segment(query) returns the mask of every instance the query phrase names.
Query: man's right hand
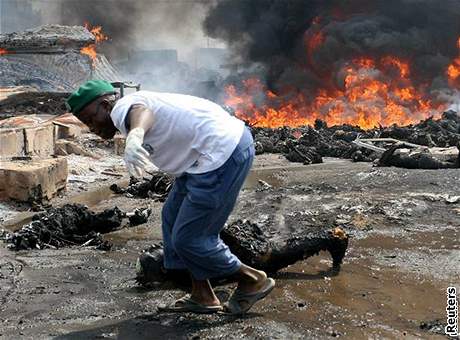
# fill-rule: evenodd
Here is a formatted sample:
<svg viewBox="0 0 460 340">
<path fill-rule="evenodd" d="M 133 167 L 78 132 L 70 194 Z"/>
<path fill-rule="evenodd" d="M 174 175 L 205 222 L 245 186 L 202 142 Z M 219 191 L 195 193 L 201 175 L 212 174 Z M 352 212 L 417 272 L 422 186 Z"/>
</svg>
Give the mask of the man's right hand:
<svg viewBox="0 0 460 340">
<path fill-rule="evenodd" d="M 145 132 L 143 128 L 137 127 L 130 131 L 127 137 L 125 147 L 124 160 L 126 164 L 128 170 L 131 176 L 137 177 L 141 177 L 143 174 L 143 170 L 147 167 L 153 167 L 153 165 L 149 159 L 149 155 L 148 151 L 144 148 L 142 146 Z"/>
</svg>

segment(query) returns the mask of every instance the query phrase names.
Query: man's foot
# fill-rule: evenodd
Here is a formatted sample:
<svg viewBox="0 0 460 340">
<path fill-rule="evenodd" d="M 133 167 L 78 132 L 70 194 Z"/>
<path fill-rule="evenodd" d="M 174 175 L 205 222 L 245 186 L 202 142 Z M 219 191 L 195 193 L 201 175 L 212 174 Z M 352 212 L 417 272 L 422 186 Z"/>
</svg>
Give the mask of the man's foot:
<svg viewBox="0 0 460 340">
<path fill-rule="evenodd" d="M 237 290 L 246 293 L 253 293 L 258 291 L 262 289 L 265 284 L 267 279 L 267 275 L 265 272 L 254 269 L 246 266 L 241 268 L 241 274 L 240 272 L 241 278 L 238 284 Z"/>
<path fill-rule="evenodd" d="M 221 304 L 220 300 L 213 294 L 215 296 L 205 296 L 207 297 L 196 295 L 192 293 L 191 297 L 189 298 L 192 300 L 203 305 L 210 306 L 220 306 Z"/>
<path fill-rule="evenodd" d="M 192 286 L 191 299 L 196 302 L 208 306 L 219 306 L 221 305 L 220 301 L 215 294 L 213 290 L 211 285 L 208 280 L 196 280 L 192 278 Z"/>
<path fill-rule="evenodd" d="M 261 300 L 267 296 L 271 292 L 275 286 L 275 281 L 271 278 L 266 278 L 262 286 L 259 290 L 250 292 L 245 292 L 237 288 L 231 297 L 228 302 L 224 307 L 225 311 L 228 313 L 239 315 L 246 313 L 255 303 Z"/>
<path fill-rule="evenodd" d="M 171 312 L 175 313 L 180 312 L 187 312 L 203 314 L 208 314 L 213 313 L 220 312 L 224 309 L 220 304 L 216 305 L 205 305 L 198 302 L 189 297 L 186 296 L 176 301 L 170 305 L 162 305 L 158 307 L 158 312 Z"/>
</svg>

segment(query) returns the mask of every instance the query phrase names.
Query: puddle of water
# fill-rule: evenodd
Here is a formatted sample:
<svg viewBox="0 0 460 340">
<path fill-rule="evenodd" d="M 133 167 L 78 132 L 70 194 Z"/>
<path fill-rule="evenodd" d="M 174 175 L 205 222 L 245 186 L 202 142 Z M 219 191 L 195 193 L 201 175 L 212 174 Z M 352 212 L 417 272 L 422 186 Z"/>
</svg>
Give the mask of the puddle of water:
<svg viewBox="0 0 460 340">
<path fill-rule="evenodd" d="M 98 204 L 115 196 L 115 195 L 110 188 L 111 184 L 116 184 L 122 187 L 127 186 L 129 182 L 128 180 L 122 180 L 111 183 L 109 185 L 105 185 L 95 189 L 75 195 L 69 199 L 69 203 L 74 203 L 83 204 L 92 207 Z"/>
<path fill-rule="evenodd" d="M 339 275 L 330 277 L 325 273 L 330 265 L 328 257 L 325 253 L 294 265 L 278 275 L 278 288 L 272 294 L 267 302 L 276 306 L 271 316 L 274 320 L 304 325 L 308 328 L 325 329 L 324 321 L 331 333 L 335 333 L 350 338 L 367 338 L 386 337 L 393 338 L 408 335 L 425 337 L 429 335 L 419 329 L 420 322 L 437 319 L 443 319 L 445 306 L 445 290 L 448 283 L 441 280 L 418 275 L 407 272 L 403 269 L 375 262 L 367 253 L 368 241 L 363 249 L 360 242 L 355 240 L 345 260 Z M 374 246 L 378 247 L 378 240 L 374 239 Z M 385 247 L 391 247 L 389 239 Z M 430 338 L 436 338 L 436 334 L 430 334 Z M 397 245 L 393 243 L 393 247 L 397 252 Z"/>
</svg>

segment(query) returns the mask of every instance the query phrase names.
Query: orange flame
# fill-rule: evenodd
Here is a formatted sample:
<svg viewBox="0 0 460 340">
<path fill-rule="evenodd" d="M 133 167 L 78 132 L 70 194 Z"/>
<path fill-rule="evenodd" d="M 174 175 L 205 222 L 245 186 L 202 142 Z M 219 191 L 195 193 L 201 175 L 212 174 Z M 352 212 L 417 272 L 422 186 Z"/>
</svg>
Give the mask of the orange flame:
<svg viewBox="0 0 460 340">
<path fill-rule="evenodd" d="M 8 50 L 1 48 L 0 49 L 0 56 L 3 55 L 9 54 L 10 52 Z"/>
<path fill-rule="evenodd" d="M 92 65 L 93 69 L 96 65 L 97 55 L 96 49 L 96 45 L 106 40 L 108 40 L 108 38 L 102 31 L 102 27 L 100 26 L 91 27 L 89 23 L 85 21 L 84 25 L 86 29 L 92 33 L 95 37 L 96 44 L 90 44 L 82 48 L 81 47 L 80 53 L 84 54 L 88 56 L 89 56 L 92 61 Z"/>
<path fill-rule="evenodd" d="M 460 76 L 460 55 L 459 57 L 455 58 L 452 62 L 448 67 L 446 73 L 450 84 L 452 85 Z M 458 38 L 457 42 L 457 46 L 460 52 L 460 38 Z"/>
<path fill-rule="evenodd" d="M 278 95 L 267 90 L 260 80 L 253 78 L 244 80 L 238 88 L 234 85 L 227 86 L 225 104 L 233 108 L 237 116 L 255 126 L 270 127 L 313 125 L 316 119 L 324 120 L 328 125 L 335 125 L 346 124 L 357 125 L 365 129 L 395 124 L 404 125 L 415 123 L 430 116 L 438 116 L 445 105 L 432 103 L 423 87 L 416 88 L 409 79 L 410 68 L 408 63 L 393 56 L 387 56 L 378 60 L 366 57 L 355 59 L 345 66 L 341 72 L 344 76 L 344 88 L 332 90 L 322 89 L 318 90 L 314 99 L 309 99 L 305 93 L 300 91 L 286 95 Z"/>
<path fill-rule="evenodd" d="M 95 37 L 96 43 L 99 43 L 109 39 L 108 38 L 102 31 L 102 27 L 101 26 L 97 26 L 91 27 L 91 25 L 87 22 L 85 22 L 84 25 L 85 28 L 92 33 Z"/>
<path fill-rule="evenodd" d="M 92 62 L 92 66 L 95 67 L 96 58 L 97 58 L 96 46 L 95 44 L 91 44 L 81 48 L 80 53 L 87 55 L 91 58 Z"/>
</svg>

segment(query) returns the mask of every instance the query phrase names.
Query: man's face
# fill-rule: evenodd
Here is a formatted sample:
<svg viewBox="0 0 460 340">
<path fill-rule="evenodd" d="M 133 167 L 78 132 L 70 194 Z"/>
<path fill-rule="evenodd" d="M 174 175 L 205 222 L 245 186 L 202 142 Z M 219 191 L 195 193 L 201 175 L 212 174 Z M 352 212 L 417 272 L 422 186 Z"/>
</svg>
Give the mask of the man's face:
<svg viewBox="0 0 460 340">
<path fill-rule="evenodd" d="M 106 95 L 98 98 L 89 104 L 75 116 L 90 128 L 91 131 L 100 137 L 104 139 L 111 139 L 116 134 L 117 130 L 113 123 L 112 119 L 110 117 L 110 113 L 116 101 L 115 95 Z"/>
</svg>

